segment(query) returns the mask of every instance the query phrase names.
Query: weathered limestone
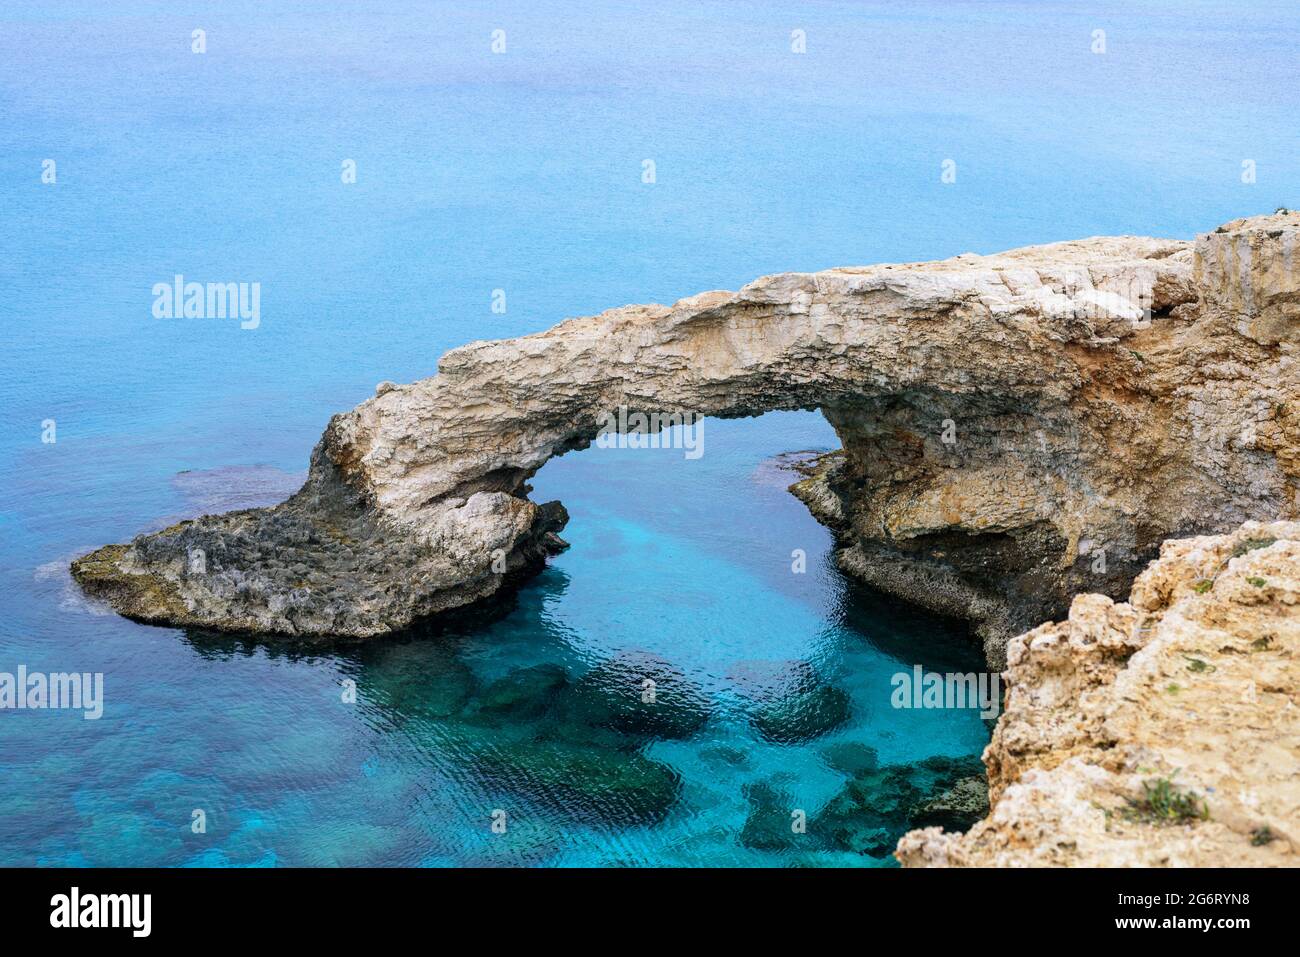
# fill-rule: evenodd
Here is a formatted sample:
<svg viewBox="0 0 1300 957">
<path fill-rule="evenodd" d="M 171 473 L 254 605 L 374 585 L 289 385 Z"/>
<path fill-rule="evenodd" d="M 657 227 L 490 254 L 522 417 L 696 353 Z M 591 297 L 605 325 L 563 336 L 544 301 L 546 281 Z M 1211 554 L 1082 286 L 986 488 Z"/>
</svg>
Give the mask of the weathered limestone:
<svg viewBox="0 0 1300 957">
<path fill-rule="evenodd" d="M 1300 522 L 1249 523 L 1229 535 L 1170 540 L 1134 584 L 1127 604 L 1094 593 L 1075 597 L 1067 621 L 1038 627 L 1012 640 L 1008 647 L 1006 707 L 985 755 L 992 813 L 964 834 L 945 833 L 938 826 L 910 832 L 899 842 L 896 855 L 907 866 L 1300 866 L 1300 562 Z"/>
<path fill-rule="evenodd" d="M 100 550 L 74 563 L 77 580 L 122 612 L 145 621 L 296 635 L 376 635 L 491 594 L 559 548 L 564 509 L 527 501 L 528 478 L 551 457 L 591 443 L 600 414 L 626 404 L 633 411 L 747 416 L 777 409 L 820 408 L 845 445 L 798 493 L 837 534 L 841 566 L 875 586 L 974 623 L 992 663 L 1001 665 L 1006 637 L 1063 612 L 1079 590 L 1120 596 L 1166 536 L 1228 530 L 1251 518 L 1294 518 L 1297 473 L 1296 336 L 1299 214 L 1281 214 L 1231 223 L 1196 243 L 1132 237 L 1097 238 L 931 263 L 861 267 L 764 277 L 735 292 L 708 292 L 665 306 L 626 306 L 514 340 L 470 343 L 443 356 L 437 376 L 407 385 L 382 384 L 374 398 L 332 419 L 316 449 L 305 487 L 282 505 L 203 518 Z"/>
</svg>

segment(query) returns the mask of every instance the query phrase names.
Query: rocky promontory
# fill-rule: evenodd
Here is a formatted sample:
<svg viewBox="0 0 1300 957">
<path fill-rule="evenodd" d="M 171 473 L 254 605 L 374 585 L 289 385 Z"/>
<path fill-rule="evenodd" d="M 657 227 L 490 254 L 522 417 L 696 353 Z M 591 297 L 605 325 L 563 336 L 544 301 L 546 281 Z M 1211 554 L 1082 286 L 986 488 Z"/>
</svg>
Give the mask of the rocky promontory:
<svg viewBox="0 0 1300 957">
<path fill-rule="evenodd" d="M 895 854 L 906 866 L 1297 866 L 1300 859 L 1300 522 L 1249 523 L 1230 534 L 1167 541 L 1157 559 L 1137 579 L 1126 603 L 1093 593 L 1075 597 L 1066 621 L 1041 625 L 1009 642 L 1005 709 L 985 754 L 992 811 L 963 834 L 931 826 L 903 836 Z"/>
<path fill-rule="evenodd" d="M 563 547 L 564 508 L 530 502 L 528 480 L 549 458 L 591 444 L 603 415 L 624 406 L 634 412 L 735 417 L 782 409 L 820 409 L 844 445 L 798 488 L 800 496 L 836 534 L 840 566 L 879 589 L 973 622 L 993 666 L 1002 666 L 1008 637 L 1064 612 L 1079 591 L 1120 597 L 1165 538 L 1228 531 L 1249 519 L 1296 518 L 1297 432 L 1295 333 L 1300 312 L 1300 214 L 1287 213 L 1232 222 L 1191 242 L 1135 237 L 1096 238 L 919 264 L 854 267 L 764 277 L 735 292 L 706 292 L 667 306 L 626 306 L 517 339 L 472 343 L 443 355 L 436 376 L 406 385 L 381 384 L 373 398 L 329 421 L 302 489 L 280 505 L 204 517 L 99 550 L 72 563 L 84 589 L 140 621 L 292 636 L 372 636 L 492 595 Z"/>
</svg>

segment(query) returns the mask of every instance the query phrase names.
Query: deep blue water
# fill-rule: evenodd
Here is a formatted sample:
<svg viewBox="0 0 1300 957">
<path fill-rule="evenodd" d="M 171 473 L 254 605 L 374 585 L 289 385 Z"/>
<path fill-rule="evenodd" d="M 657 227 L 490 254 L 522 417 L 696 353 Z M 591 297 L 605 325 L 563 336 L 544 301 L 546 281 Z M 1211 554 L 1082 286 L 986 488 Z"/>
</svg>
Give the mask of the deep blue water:
<svg viewBox="0 0 1300 957">
<path fill-rule="evenodd" d="M 974 712 L 892 710 L 888 676 L 915 663 L 967 671 L 978 663 L 953 629 L 854 592 L 827 564 L 829 537 L 786 492 L 772 455 L 836 445 L 815 412 L 706 424 L 706 453 L 586 450 L 552 462 L 536 477 L 534 499 L 566 502 L 572 548 L 523 589 L 505 616 L 358 648 L 296 649 L 135 625 L 80 601 L 65 575 L 69 558 L 188 514 L 279 498 L 292 487 L 329 415 L 367 398 L 377 381 L 426 377 L 443 351 L 471 339 L 513 336 L 626 302 L 666 301 L 777 271 L 921 259 L 1106 233 L 1188 236 L 1234 217 L 1300 204 L 1300 63 L 1294 55 L 1300 10 L 1294 3 L 1184 3 L 663 3 L 640 9 L 597 3 L 192 3 L 6 3 L 0 15 L 0 322 L 4 337 L 0 445 L 0 670 L 103 671 L 105 715 L 0 711 L 0 864 L 607 864 L 881 863 L 878 857 L 818 846 L 775 847 L 745 829 L 756 810 L 804 808 L 813 819 L 846 785 L 845 757 L 871 746 L 883 766 L 978 753 L 988 733 Z M 686 737 L 595 727 L 528 706 L 484 719 L 491 683 L 540 664 L 571 684 L 646 660 L 679 676 L 708 719 Z M 261 322 L 153 319 L 151 287 L 179 273 L 200 281 L 260 282 Z M 848 697 L 849 719 L 808 741 L 772 740 L 755 725 L 755 710 L 810 672 Z M 627 805 L 618 783 L 663 780 L 647 769 L 669 768 L 678 788 L 664 815 Z M 807 574 L 790 573 L 792 549 L 808 552 Z M 791 30 L 807 31 L 807 54 L 790 53 Z M 207 811 L 207 834 L 190 832 L 194 808 Z M 193 29 L 206 29 L 207 53 L 191 53 Z M 342 680 L 357 682 L 358 702 L 340 701 Z M 492 30 L 506 30 L 506 53 L 491 53 Z M 957 182 L 939 181 L 944 159 L 957 162 Z M 1106 30 L 1107 53 L 1089 51 L 1095 29 Z M 343 160 L 356 160 L 357 182 L 340 182 Z M 489 828 L 497 809 L 511 822 L 504 836 Z M 493 290 L 506 291 L 506 314 L 491 311 Z M 56 183 L 42 183 L 43 160 L 56 161 Z M 1254 160 L 1258 181 L 1242 182 L 1242 161 Z M 644 159 L 655 161 L 656 183 L 641 182 Z M 52 418 L 58 442 L 40 441 Z"/>
</svg>

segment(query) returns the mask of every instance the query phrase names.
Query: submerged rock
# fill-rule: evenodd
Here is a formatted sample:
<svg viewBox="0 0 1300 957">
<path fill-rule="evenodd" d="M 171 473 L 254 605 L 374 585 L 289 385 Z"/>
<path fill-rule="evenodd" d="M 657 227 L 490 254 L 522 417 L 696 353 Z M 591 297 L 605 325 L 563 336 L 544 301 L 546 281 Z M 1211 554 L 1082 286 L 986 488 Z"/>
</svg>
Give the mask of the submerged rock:
<svg viewBox="0 0 1300 957">
<path fill-rule="evenodd" d="M 829 802 L 814 819 L 809 829 L 832 847 L 878 858 L 886 857 L 893 851 L 900 837 L 911 828 L 919 825 L 929 806 L 945 799 L 961 781 L 966 789 L 987 791 L 977 757 L 962 758 L 934 757 L 912 764 L 882 766 L 860 771 L 847 783 L 843 791 Z"/>
<path fill-rule="evenodd" d="M 440 720 L 459 715 L 474 697 L 478 687 L 477 680 L 469 668 L 455 655 L 428 642 L 411 642 L 377 649 L 367 659 L 367 666 L 358 672 L 358 691 L 364 699 L 387 710 L 400 720 L 415 719 Z"/>
<path fill-rule="evenodd" d="M 783 851 L 810 844 L 807 834 L 796 832 L 792 826 L 795 809 L 794 804 L 785 793 L 768 784 L 760 782 L 744 786 L 743 793 L 750 805 L 750 810 L 740 835 L 740 843 L 744 846 L 755 850 Z"/>
<path fill-rule="evenodd" d="M 785 744 L 804 742 L 829 732 L 847 721 L 851 715 L 849 696 L 842 690 L 823 682 L 793 693 L 772 704 L 762 706 L 753 713 L 752 720 L 755 727 L 763 737 L 770 741 Z"/>
<path fill-rule="evenodd" d="M 1002 666 L 1007 638 L 1064 610 L 1079 590 L 1121 595 L 1164 537 L 1227 530 L 1252 517 L 1296 517 L 1300 462 L 1293 404 L 1300 367 L 1290 355 L 1300 332 L 1300 214 L 1284 213 L 1230 223 L 1192 243 L 1136 237 L 1096 238 L 930 263 L 846 268 L 766 276 L 735 292 L 706 292 L 669 306 L 626 306 L 509 341 L 471 343 L 443 355 L 435 377 L 390 387 L 328 423 L 303 488 L 279 506 L 208 516 L 94 552 L 72 564 L 78 582 L 125 614 L 152 623 L 297 635 L 375 636 L 497 592 L 562 547 L 563 508 L 528 501 L 528 480 L 548 459 L 593 441 L 603 414 L 615 409 L 723 416 L 756 415 L 770 410 L 820 408 L 841 437 L 844 453 L 800 485 L 802 499 L 836 534 L 839 567 L 884 591 L 973 623 L 993 668 Z"/>
<path fill-rule="evenodd" d="M 658 823 L 666 817 L 680 794 L 681 779 L 673 768 L 637 753 L 556 741 L 542 741 L 482 749 L 475 766 L 487 784 L 559 815 L 587 823 L 626 826 Z"/>
<path fill-rule="evenodd" d="M 477 715 L 507 717 L 514 720 L 526 720 L 540 718 L 550 710 L 557 697 L 570 684 L 565 669 L 557 665 L 544 664 L 517 670 L 487 686 L 474 700 L 472 710 Z"/>
<path fill-rule="evenodd" d="M 480 687 L 471 672 L 452 652 L 429 642 L 413 642 L 390 648 L 371 646 L 358 682 L 362 697 L 402 718 L 437 721 L 439 739 L 454 740 L 457 751 L 471 756 L 470 767 L 502 802 L 501 807 L 517 819 L 531 809 L 583 823 L 625 826 L 657 823 L 667 815 L 680 794 L 681 781 L 675 770 L 638 752 L 646 737 L 622 728 L 644 731 L 644 725 L 616 708 L 575 709 L 575 702 L 587 703 L 586 690 L 602 686 L 599 682 L 573 683 L 564 668 L 549 663 L 519 669 Z M 673 729 L 655 725 L 660 732 Z"/>
<path fill-rule="evenodd" d="M 820 753 L 824 761 L 830 768 L 853 775 L 874 770 L 879 766 L 878 754 L 875 748 L 859 742 L 841 742 L 824 747 Z"/>
<path fill-rule="evenodd" d="M 961 758 L 938 757 L 911 764 L 863 767 L 845 784 L 843 790 L 814 814 L 807 814 L 775 778 L 744 785 L 743 792 L 750 808 L 739 838 L 742 845 L 755 850 L 862 855 L 878 859 L 888 858 L 902 834 L 941 813 L 938 809 L 965 800 L 977 801 L 976 792 L 988 792 L 976 757 Z"/>
<path fill-rule="evenodd" d="M 984 774 L 979 774 L 960 779 L 950 788 L 935 798 L 921 802 L 912 809 L 909 822 L 910 826 L 920 828 L 937 826 L 949 831 L 963 831 L 984 817 L 989 810 L 988 784 Z"/>
<path fill-rule="evenodd" d="M 723 744 L 715 744 L 700 750 L 700 756 L 710 761 L 715 761 L 725 767 L 732 768 L 743 768 L 749 765 L 749 755 L 741 748 Z"/>
<path fill-rule="evenodd" d="M 751 665 L 733 673 L 744 694 L 754 702 L 750 712 L 751 723 L 766 740 L 782 744 L 801 743 L 825 734 L 846 722 L 851 715 L 851 702 L 846 692 L 829 684 L 805 661 Z"/>
<path fill-rule="evenodd" d="M 632 735 L 666 739 L 689 738 L 705 724 L 711 711 L 711 705 L 706 695 L 679 669 L 666 660 L 644 653 L 626 653 L 601 663 L 586 673 L 564 697 L 559 708 L 565 719 L 594 727 L 602 727 Z"/>
</svg>

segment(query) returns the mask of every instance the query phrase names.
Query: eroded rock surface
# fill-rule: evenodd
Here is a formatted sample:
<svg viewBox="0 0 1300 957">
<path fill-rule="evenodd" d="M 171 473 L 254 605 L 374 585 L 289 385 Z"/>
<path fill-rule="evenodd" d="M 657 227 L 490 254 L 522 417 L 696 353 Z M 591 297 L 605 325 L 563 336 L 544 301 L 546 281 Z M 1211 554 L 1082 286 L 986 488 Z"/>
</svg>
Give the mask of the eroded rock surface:
<svg viewBox="0 0 1300 957">
<path fill-rule="evenodd" d="M 985 754 L 992 811 L 965 834 L 946 833 L 938 826 L 910 832 L 899 843 L 895 854 L 907 866 L 1295 866 L 1300 863 L 1300 534 L 1300 522 L 1247 523 L 1232 534 L 1167 541 L 1156 561 L 1138 577 L 1126 604 L 1095 593 L 1077 596 L 1065 622 L 1045 624 L 1009 642 L 1005 710 Z"/>
<path fill-rule="evenodd" d="M 1249 518 L 1294 517 L 1297 467 L 1295 333 L 1300 312 L 1299 214 L 1283 214 L 1233 222 L 1193 243 L 1136 237 L 1097 238 L 931 263 L 861 267 L 764 277 L 735 292 L 706 292 L 672 305 L 626 306 L 518 339 L 472 343 L 445 354 L 434 377 L 406 385 L 382 383 L 375 397 L 328 423 L 303 488 L 280 506 L 198 518 L 75 561 L 73 572 L 87 590 L 141 621 L 296 635 L 376 635 L 492 594 L 560 548 L 563 507 L 529 502 L 527 479 L 551 457 L 590 444 L 602 413 L 614 410 L 744 417 L 778 409 L 822 409 L 845 447 L 798 487 L 800 496 L 837 534 L 841 567 L 881 589 L 975 623 L 991 662 L 1000 666 L 1007 637 L 1063 611 L 1081 589 L 1119 596 L 1167 536 L 1228 530 Z"/>
</svg>

